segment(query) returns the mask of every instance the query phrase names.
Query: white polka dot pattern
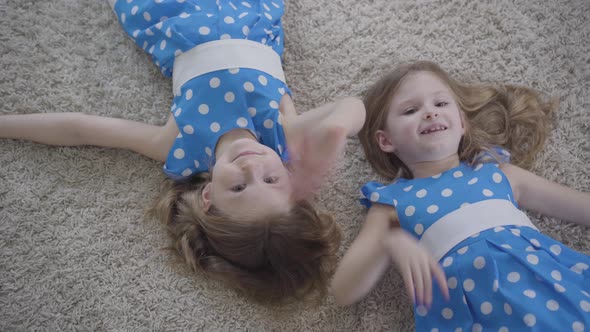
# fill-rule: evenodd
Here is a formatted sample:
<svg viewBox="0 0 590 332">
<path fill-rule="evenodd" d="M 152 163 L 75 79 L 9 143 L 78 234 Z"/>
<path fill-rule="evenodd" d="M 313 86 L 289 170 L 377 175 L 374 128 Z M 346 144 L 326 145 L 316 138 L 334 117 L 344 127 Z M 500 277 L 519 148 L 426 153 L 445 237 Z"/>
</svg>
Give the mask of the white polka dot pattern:
<svg viewBox="0 0 590 332">
<path fill-rule="evenodd" d="M 512 225 L 508 224 L 482 231 L 467 238 L 454 249 L 441 258 L 440 263 L 446 274 L 451 298 L 449 302 L 443 299 L 433 280 L 433 294 L 435 298 L 430 309 L 416 307 L 416 331 L 455 331 L 460 326 L 471 326 L 470 330 L 513 331 L 533 329 L 551 331 L 566 330 L 563 323 L 567 321 L 572 330 L 582 330 L 590 325 L 590 292 L 581 288 L 583 284 L 590 284 L 590 258 L 568 248 L 531 228 Z M 396 206 L 401 227 L 419 238 L 440 218 L 464 206 L 490 199 L 512 200 L 512 191 L 501 170 L 495 163 L 479 163 L 474 169 L 465 164 L 432 177 L 408 180 L 400 179 L 388 185 L 372 182 L 363 186 L 362 191 L 367 198 L 376 193 L 374 202 Z M 367 199 L 360 202 L 370 206 L 371 202 Z M 560 320 L 553 319 L 559 314 Z"/>
<path fill-rule="evenodd" d="M 259 134 L 260 142 L 275 150 L 282 158 L 287 159 L 288 155 L 282 126 L 278 119 L 278 102 L 284 93 L 289 93 L 287 86 L 278 80 L 257 70 L 235 68 L 206 74 L 191 80 L 175 91 L 172 111 L 179 129 L 179 134 L 170 151 L 164 170 L 167 175 L 175 179 L 185 177 L 208 170 L 214 162 L 212 148 L 221 134 L 236 128 L 244 128 Z M 254 7 L 251 2 L 222 0 L 198 2 L 190 1 L 133 0 L 116 2 L 114 9 L 123 28 L 136 43 L 149 54 L 165 76 L 171 77 L 175 57 L 200 44 L 218 39 L 245 38 L 256 41 L 262 41 L 280 55 L 283 51 L 281 20 L 284 8 L 282 0 L 262 1 Z"/>
</svg>

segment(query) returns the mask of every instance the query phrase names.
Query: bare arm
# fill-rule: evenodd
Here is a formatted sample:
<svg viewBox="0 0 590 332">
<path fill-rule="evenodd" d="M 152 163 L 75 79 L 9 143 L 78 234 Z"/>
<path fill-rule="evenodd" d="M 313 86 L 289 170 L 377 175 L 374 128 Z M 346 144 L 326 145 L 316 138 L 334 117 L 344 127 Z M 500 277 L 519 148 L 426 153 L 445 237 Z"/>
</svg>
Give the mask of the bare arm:
<svg viewBox="0 0 590 332">
<path fill-rule="evenodd" d="M 294 197 L 308 197 L 317 191 L 324 179 L 326 174 L 342 154 L 346 145 L 346 138 L 357 133 L 363 125 L 365 117 L 365 111 L 363 103 L 355 98 L 345 98 L 309 111 L 301 115 L 297 115 L 290 97 L 286 94 L 281 101 L 280 110 L 284 117 L 283 125 L 289 149 L 294 187 Z"/>
<path fill-rule="evenodd" d="M 382 237 L 390 231 L 392 218 L 393 208 L 388 206 L 378 204 L 374 204 L 369 210 L 368 214 L 360 232 L 344 256 L 336 271 L 331 284 L 331 291 L 337 303 L 343 305 L 351 304 L 359 300 L 367 294 L 379 280 L 390 264 L 390 257 L 388 252 L 383 244 Z"/>
<path fill-rule="evenodd" d="M 590 226 L 590 193 L 581 192 L 558 184 L 545 179 L 525 170 L 513 165 L 507 164 L 503 164 L 502 169 L 507 176 L 510 183 L 513 189 L 513 193 L 516 200 L 522 207 L 550 216 L 565 220 L 571 221 L 583 225 Z"/>
<path fill-rule="evenodd" d="M 409 297 L 414 302 L 430 307 L 432 300 L 432 289 L 433 278 L 437 282 L 444 297 L 449 298 L 448 288 L 444 271 L 428 251 L 418 244 L 418 240 L 399 227 L 397 215 L 393 207 L 375 204 L 370 209 L 360 233 L 346 253 L 335 273 L 332 283 L 332 292 L 337 303 L 345 305 L 354 303 L 362 298 L 371 290 L 381 277 L 389 265 L 390 261 L 394 262 L 402 277 Z"/>
<path fill-rule="evenodd" d="M 329 130 L 335 128 L 341 129 L 346 136 L 352 136 L 357 134 L 363 126 L 365 119 L 365 110 L 364 105 L 360 99 L 353 97 L 346 97 L 300 114 L 296 115 L 294 107 L 290 98 L 283 98 L 281 105 L 289 121 L 286 129 L 287 133 L 291 131 L 298 133 L 308 132 L 312 132 L 316 130 Z"/>
<path fill-rule="evenodd" d="M 36 113 L 38 114 L 14 115 L 8 115 L 0 116 L 0 138 L 24 139 L 44 144 L 65 146 L 84 145 L 90 145 L 131 150 L 156 160 L 165 161 L 169 147 L 178 133 L 174 120 L 171 116 L 165 126 L 156 126 L 134 121 L 90 115 L 79 113 Z"/>
</svg>

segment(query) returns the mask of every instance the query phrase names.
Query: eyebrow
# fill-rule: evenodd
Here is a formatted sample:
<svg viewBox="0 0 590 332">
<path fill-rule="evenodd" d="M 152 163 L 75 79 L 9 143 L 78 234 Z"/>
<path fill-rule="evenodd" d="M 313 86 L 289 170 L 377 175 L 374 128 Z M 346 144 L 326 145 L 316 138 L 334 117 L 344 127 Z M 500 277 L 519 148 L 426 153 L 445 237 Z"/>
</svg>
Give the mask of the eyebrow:
<svg viewBox="0 0 590 332">
<path fill-rule="evenodd" d="M 241 183 L 245 185 L 245 189 L 241 191 L 237 192 L 235 192 L 232 190 L 231 189 L 236 185 L 233 185 L 229 187 L 229 191 L 231 191 L 233 195 L 232 194 L 232 199 L 235 198 L 237 199 L 237 195 L 238 196 L 244 193 L 248 188 L 252 186 L 252 184 L 247 184 Z M 276 182 L 271 184 L 263 183 L 267 186 L 274 188 L 282 187 L 284 185 Z"/>
<path fill-rule="evenodd" d="M 440 94 L 447 96 L 452 96 L 452 93 L 450 91 L 440 90 L 435 92 L 434 91 L 433 95 L 442 95 Z"/>
<path fill-rule="evenodd" d="M 407 99 L 399 103 L 392 103 L 390 107 L 398 110 L 401 109 L 403 109 L 402 110 L 411 105 L 415 103 L 415 98 L 410 98 L 412 99 Z"/>
<path fill-rule="evenodd" d="M 401 107 L 407 106 L 407 104 L 411 104 L 415 102 L 415 101 L 413 100 L 417 98 L 412 98 L 404 100 L 403 101 L 399 103 L 398 102 L 396 106 Z M 451 94 L 447 91 L 443 90 L 438 90 L 434 92 L 433 91 L 432 95 L 444 95 L 448 96 Z"/>
</svg>

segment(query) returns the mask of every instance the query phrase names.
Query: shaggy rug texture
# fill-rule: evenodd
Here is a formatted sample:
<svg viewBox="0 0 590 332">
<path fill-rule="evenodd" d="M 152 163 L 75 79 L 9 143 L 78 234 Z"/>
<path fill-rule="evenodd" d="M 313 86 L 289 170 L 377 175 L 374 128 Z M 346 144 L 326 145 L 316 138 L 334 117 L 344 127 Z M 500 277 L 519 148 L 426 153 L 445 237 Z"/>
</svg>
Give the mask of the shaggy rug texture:
<svg viewBox="0 0 590 332">
<path fill-rule="evenodd" d="M 413 330 L 413 314 L 399 275 L 393 268 L 364 300 L 354 305 L 339 308 L 330 297 L 317 308 L 299 303 L 281 307 L 267 307 L 254 304 L 215 281 L 172 264 L 172 254 L 161 249 L 168 244 L 167 234 L 155 220 L 142 217 L 164 178 L 159 163 L 131 152 L 92 147 L 51 147 L 23 141 L 0 140 L 0 331 L 41 330 L 171 331 L 180 330 L 316 331 Z M 479 1 L 457 0 L 288 0 L 284 22 L 286 37 L 284 67 L 298 110 L 302 112 L 343 95 L 359 95 L 385 72 L 401 62 L 418 59 L 434 60 L 453 75 L 471 81 L 500 82 L 529 85 L 561 100 L 551 138 L 533 166 L 533 172 L 581 191 L 590 191 L 590 3 L 586 0 L 495 0 Z M 126 37 L 106 1 L 86 0 L 0 0 L 0 115 L 42 112 L 79 112 L 147 121 L 153 124 L 164 124 L 172 97 L 170 80 L 163 77 L 145 54 Z M 360 185 L 377 177 L 369 168 L 357 138 L 350 139 L 344 156 L 320 193 L 319 205 L 333 212 L 344 232 L 341 255 L 359 231 L 366 211 L 357 201 Z M 542 231 L 577 250 L 590 255 L 590 228 L 531 213 L 530 217 Z"/>
</svg>

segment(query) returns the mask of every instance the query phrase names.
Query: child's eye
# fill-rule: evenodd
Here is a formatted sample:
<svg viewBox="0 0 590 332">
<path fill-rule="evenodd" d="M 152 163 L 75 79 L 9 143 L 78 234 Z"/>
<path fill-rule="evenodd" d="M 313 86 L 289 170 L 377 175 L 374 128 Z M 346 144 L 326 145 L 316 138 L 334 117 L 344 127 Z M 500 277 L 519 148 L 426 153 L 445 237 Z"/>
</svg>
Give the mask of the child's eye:
<svg viewBox="0 0 590 332">
<path fill-rule="evenodd" d="M 403 115 L 410 115 L 416 112 L 416 109 L 414 108 L 408 108 L 410 109 L 406 109 L 403 113 Z"/>
<path fill-rule="evenodd" d="M 231 191 L 235 192 L 239 192 L 243 191 L 246 187 L 246 185 L 244 184 L 238 184 L 240 185 L 236 185 L 232 187 L 231 186 Z"/>
<path fill-rule="evenodd" d="M 444 107 L 448 105 L 450 103 L 442 101 L 437 103 L 434 105 L 437 107 Z"/>
<path fill-rule="evenodd" d="M 275 177 L 266 177 L 265 179 L 264 177 L 264 182 L 270 184 L 277 182 L 277 178 Z"/>
</svg>

